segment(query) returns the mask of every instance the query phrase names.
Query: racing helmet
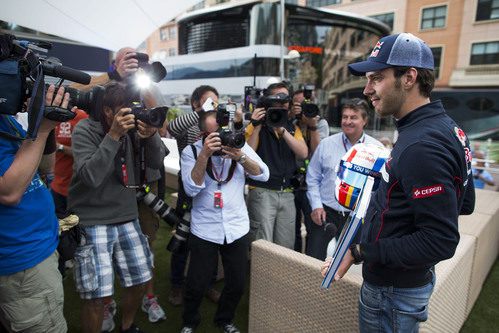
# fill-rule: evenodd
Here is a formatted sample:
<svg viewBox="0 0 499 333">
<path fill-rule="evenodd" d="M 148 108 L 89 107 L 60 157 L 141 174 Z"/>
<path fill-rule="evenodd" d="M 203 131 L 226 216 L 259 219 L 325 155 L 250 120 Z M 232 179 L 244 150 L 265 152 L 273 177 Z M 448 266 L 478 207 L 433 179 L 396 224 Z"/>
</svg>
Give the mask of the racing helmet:
<svg viewBox="0 0 499 333">
<path fill-rule="evenodd" d="M 390 150 L 382 146 L 371 143 L 358 143 L 348 150 L 342 158 L 336 168 L 335 192 L 335 196 L 338 202 L 343 206 L 351 210 L 354 209 L 368 176 L 373 176 L 375 180 L 373 190 L 375 190 L 379 184 L 384 166 L 390 155 Z"/>
</svg>

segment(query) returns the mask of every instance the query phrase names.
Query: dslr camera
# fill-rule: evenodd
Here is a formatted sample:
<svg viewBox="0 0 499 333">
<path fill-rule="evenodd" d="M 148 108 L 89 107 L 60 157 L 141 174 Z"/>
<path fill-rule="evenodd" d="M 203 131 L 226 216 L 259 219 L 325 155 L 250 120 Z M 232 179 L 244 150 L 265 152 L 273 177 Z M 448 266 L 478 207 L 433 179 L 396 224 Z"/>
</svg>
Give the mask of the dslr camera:
<svg viewBox="0 0 499 333">
<path fill-rule="evenodd" d="M 221 140 L 222 145 L 237 148 L 239 149 L 243 147 L 245 143 L 245 137 L 243 131 L 235 131 L 233 126 L 234 114 L 236 111 L 236 103 L 226 103 L 224 104 L 218 104 L 216 111 L 216 120 L 219 125 L 219 127 L 217 131 Z"/>
<path fill-rule="evenodd" d="M 319 109 L 317 105 L 311 102 L 312 94 L 315 89 L 315 85 L 309 84 L 304 86 L 303 91 L 304 96 L 305 100 L 301 103 L 302 113 L 296 116 L 297 119 L 301 119 L 303 114 L 304 115 L 308 118 L 313 118 L 319 115 Z"/>
<path fill-rule="evenodd" d="M 131 106 L 130 104 L 131 111 L 130 113 L 134 115 L 136 120 L 140 120 L 148 125 L 152 127 L 158 128 L 162 127 L 165 120 L 166 120 L 166 116 L 169 108 L 165 106 L 157 107 L 149 109 L 145 109 L 141 104 L 136 102 L 132 102 Z"/>
<path fill-rule="evenodd" d="M 256 122 L 252 122 L 255 127 L 260 124 L 264 124 L 270 127 L 282 127 L 286 125 L 288 117 L 288 109 L 284 107 L 284 104 L 291 102 L 288 94 L 282 93 L 278 93 L 280 94 L 272 95 L 262 96 L 258 99 L 257 108 L 265 108 L 266 114 L 261 120 Z M 274 106 L 279 105 L 281 106 Z"/>
</svg>

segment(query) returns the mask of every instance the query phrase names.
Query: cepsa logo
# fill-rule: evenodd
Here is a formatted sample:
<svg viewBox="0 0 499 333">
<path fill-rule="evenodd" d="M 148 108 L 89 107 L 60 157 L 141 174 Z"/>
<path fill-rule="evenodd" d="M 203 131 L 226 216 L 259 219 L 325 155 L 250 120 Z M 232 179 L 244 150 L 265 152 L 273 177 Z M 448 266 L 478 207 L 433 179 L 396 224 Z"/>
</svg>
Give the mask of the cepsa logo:
<svg viewBox="0 0 499 333">
<path fill-rule="evenodd" d="M 443 193 L 444 193 L 443 185 L 441 184 L 437 184 L 439 185 L 428 186 L 430 187 L 419 188 L 413 189 L 413 198 L 415 199 L 428 197 L 436 194 Z"/>
<path fill-rule="evenodd" d="M 376 160 L 373 154 L 370 153 L 365 151 L 360 151 L 355 155 L 355 159 L 361 159 L 369 162 L 373 164 L 377 161 Z"/>
</svg>

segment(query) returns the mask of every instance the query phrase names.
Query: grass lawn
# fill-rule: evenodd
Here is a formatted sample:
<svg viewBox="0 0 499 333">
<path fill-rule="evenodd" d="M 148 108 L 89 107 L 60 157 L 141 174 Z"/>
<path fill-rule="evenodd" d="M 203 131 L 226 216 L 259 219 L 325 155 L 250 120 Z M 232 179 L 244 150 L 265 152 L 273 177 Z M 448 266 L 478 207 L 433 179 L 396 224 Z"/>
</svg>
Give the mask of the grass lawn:
<svg viewBox="0 0 499 333">
<path fill-rule="evenodd" d="M 159 296 L 159 301 L 166 313 L 167 317 L 166 321 L 153 324 L 148 322 L 147 315 L 139 309 L 136 316 L 135 322 L 138 327 L 150 333 L 159 332 L 179 332 L 182 324 L 182 313 L 183 307 L 173 307 L 167 301 L 168 293 L 170 289 L 170 283 L 168 276 L 170 269 L 170 253 L 165 249 L 170 239 L 172 229 L 162 221 L 155 245 L 155 293 Z M 497 331 L 499 324 L 499 299 L 497 289 L 499 285 L 499 265 L 496 261 L 484 285 L 481 293 L 468 319 L 465 323 L 461 332 L 468 333 Z M 69 269 L 67 278 L 64 280 L 65 302 L 64 314 L 68 323 L 69 332 L 81 332 L 80 315 L 82 302 L 75 290 L 72 273 Z M 213 324 L 213 319 L 216 309 L 216 305 L 204 297 L 200 310 L 202 321 L 196 332 L 222 332 Z M 249 276 L 248 274 L 247 288 L 236 311 L 235 324 L 242 332 L 248 332 L 249 286 Z M 115 317 L 115 323 L 119 326 L 121 316 L 120 309 L 120 300 L 123 289 L 116 282 L 115 293 L 115 299 L 118 304 L 118 311 Z M 223 280 L 216 283 L 217 289 L 222 290 L 223 286 Z M 114 332 L 119 332 L 117 327 Z M 167 199 L 171 191 L 166 195 Z"/>
</svg>

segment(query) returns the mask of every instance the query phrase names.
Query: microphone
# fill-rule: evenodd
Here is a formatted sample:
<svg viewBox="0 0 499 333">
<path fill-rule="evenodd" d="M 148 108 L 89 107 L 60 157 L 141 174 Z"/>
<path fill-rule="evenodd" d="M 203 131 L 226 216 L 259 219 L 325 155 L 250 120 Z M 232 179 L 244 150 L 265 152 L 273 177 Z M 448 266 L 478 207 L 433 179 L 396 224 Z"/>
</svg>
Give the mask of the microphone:
<svg viewBox="0 0 499 333">
<path fill-rule="evenodd" d="M 60 65 L 56 65 L 51 63 L 44 62 L 42 64 L 43 70 L 46 75 L 57 77 L 67 80 L 86 85 L 90 83 L 91 78 L 90 75 L 84 72 Z"/>
<path fill-rule="evenodd" d="M 338 230 L 335 224 L 333 223 L 326 223 L 324 227 L 324 230 L 327 236 L 331 239 L 336 236 Z"/>
</svg>

